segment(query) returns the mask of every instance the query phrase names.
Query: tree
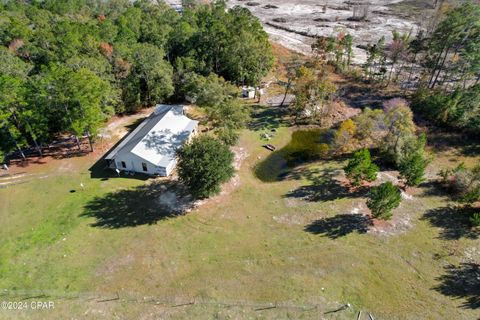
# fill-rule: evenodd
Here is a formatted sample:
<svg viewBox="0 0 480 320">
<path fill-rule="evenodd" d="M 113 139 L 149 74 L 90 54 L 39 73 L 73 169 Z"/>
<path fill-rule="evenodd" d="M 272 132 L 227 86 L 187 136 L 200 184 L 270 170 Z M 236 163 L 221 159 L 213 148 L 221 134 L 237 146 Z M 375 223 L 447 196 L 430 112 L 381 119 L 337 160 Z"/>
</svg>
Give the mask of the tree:
<svg viewBox="0 0 480 320">
<path fill-rule="evenodd" d="M 380 147 L 383 157 L 387 161 L 398 165 L 401 158 L 403 147 L 407 142 L 415 138 L 415 132 L 416 128 L 413 119 L 413 114 L 405 100 L 400 98 L 396 98 L 388 101 L 384 105 L 384 110 L 385 116 L 384 120 L 386 129 L 386 135 L 383 139 Z"/>
<path fill-rule="evenodd" d="M 348 144 L 355 135 L 357 130 L 356 126 L 353 120 L 352 119 L 348 119 L 344 121 L 340 124 L 339 130 L 335 132 L 335 144 L 339 150 L 344 150 L 347 146 Z"/>
<path fill-rule="evenodd" d="M 473 57 L 477 56 L 480 43 L 480 37 L 478 36 L 480 31 L 480 5 L 469 1 L 463 4 L 454 8 L 447 13 L 445 19 L 438 24 L 431 37 L 427 59 L 427 63 L 430 73 L 429 86 L 432 90 L 441 78 L 443 83 L 447 83 L 451 79 L 457 76 L 458 71 L 464 75 L 472 74 L 477 70 L 478 62 Z"/>
<path fill-rule="evenodd" d="M 326 124 L 325 120 L 329 115 L 331 111 L 331 101 L 336 90 L 335 86 L 326 76 L 321 70 L 317 70 L 314 68 L 309 68 L 305 66 L 301 66 L 298 70 L 294 90 L 295 98 L 295 102 L 291 107 L 291 112 L 295 118 L 295 122 L 298 123 L 300 119 L 305 118 L 310 120 L 317 121 L 322 125 Z"/>
<path fill-rule="evenodd" d="M 179 178 L 187 187 L 194 198 L 206 198 L 219 193 L 221 184 L 229 180 L 234 174 L 234 169 L 232 164 L 234 156 L 227 146 L 223 144 L 215 138 L 208 136 L 202 136 L 191 139 L 192 141 L 184 145 L 178 152 L 178 166 Z"/>
<path fill-rule="evenodd" d="M 353 118 L 353 120 L 357 128 L 356 133 L 356 137 L 360 140 L 366 141 L 364 140 L 378 141 L 381 137 L 381 133 L 384 128 L 384 118 L 385 116 L 383 110 L 379 109 L 371 109 L 367 107 L 358 115 Z"/>
<path fill-rule="evenodd" d="M 354 186 L 359 186 L 362 181 L 368 181 L 370 182 L 375 180 L 379 169 L 378 166 L 372 163 L 370 153 L 368 149 L 363 149 L 356 152 L 351 160 L 350 159 L 344 170 L 348 179 L 349 179 Z"/>
<path fill-rule="evenodd" d="M 373 218 L 378 218 L 386 220 L 390 219 L 392 215 L 392 210 L 396 208 L 400 205 L 401 199 L 401 193 L 399 189 L 390 182 L 386 182 L 376 187 L 372 188 L 367 201 L 367 207 L 371 210 Z"/>
<path fill-rule="evenodd" d="M 407 186 L 416 186 L 423 182 L 424 178 L 425 170 L 431 160 L 425 155 L 426 136 L 423 134 L 411 143 L 405 145 L 403 152 L 404 153 L 399 161 L 399 169 L 401 178 L 405 179 Z"/>
<path fill-rule="evenodd" d="M 172 80 L 173 70 L 170 64 L 164 60 L 164 51 L 152 45 L 146 43 L 137 45 L 134 50 L 132 61 L 133 66 L 130 75 L 125 80 L 125 98 L 130 110 L 135 110 L 140 106 L 150 106 L 163 101 L 167 98 L 172 95 L 174 90 Z"/>
</svg>

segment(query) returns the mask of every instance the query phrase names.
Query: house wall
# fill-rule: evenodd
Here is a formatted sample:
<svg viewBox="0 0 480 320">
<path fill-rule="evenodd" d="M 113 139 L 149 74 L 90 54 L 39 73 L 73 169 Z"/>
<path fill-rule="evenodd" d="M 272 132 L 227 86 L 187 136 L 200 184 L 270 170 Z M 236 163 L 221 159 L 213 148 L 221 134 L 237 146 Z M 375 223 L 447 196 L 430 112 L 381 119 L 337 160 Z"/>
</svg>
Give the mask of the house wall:
<svg viewBox="0 0 480 320">
<path fill-rule="evenodd" d="M 123 154 L 115 156 L 115 164 L 118 169 L 122 171 L 131 171 L 153 175 L 157 175 L 156 174 L 164 176 L 166 175 L 166 168 L 155 165 L 131 153 Z M 147 171 L 143 171 L 142 163 L 147 163 Z M 121 162 L 124 161 L 126 165 L 126 168 L 123 168 Z"/>
</svg>

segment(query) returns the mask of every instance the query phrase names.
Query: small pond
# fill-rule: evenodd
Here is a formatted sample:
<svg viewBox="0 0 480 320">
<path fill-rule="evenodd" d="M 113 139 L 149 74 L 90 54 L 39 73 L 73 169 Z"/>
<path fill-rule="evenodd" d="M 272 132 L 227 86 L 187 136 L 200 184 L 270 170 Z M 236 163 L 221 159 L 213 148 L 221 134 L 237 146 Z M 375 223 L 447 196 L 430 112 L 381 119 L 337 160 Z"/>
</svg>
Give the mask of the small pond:
<svg viewBox="0 0 480 320">
<path fill-rule="evenodd" d="M 327 156 L 330 148 L 328 144 L 331 140 L 329 136 L 330 134 L 329 130 L 323 129 L 309 129 L 305 130 L 297 130 L 292 133 L 291 140 L 286 146 L 272 153 L 255 167 L 254 171 L 256 176 L 261 180 L 265 182 L 273 182 L 279 180 L 293 168 L 303 163 L 321 158 Z"/>
</svg>

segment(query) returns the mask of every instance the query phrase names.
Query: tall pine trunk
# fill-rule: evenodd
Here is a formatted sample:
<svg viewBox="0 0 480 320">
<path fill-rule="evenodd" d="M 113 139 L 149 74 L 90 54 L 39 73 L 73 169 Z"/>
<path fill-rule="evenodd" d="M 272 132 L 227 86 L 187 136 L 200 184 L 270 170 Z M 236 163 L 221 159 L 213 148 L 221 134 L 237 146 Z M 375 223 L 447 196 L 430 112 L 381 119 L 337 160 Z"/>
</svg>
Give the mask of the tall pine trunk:
<svg viewBox="0 0 480 320">
<path fill-rule="evenodd" d="M 438 71 L 434 80 L 432 84 L 431 85 L 431 89 L 434 89 L 435 86 L 441 73 L 446 61 L 448 54 L 450 48 L 447 48 L 445 52 L 445 54 L 441 63 L 438 67 Z"/>
</svg>

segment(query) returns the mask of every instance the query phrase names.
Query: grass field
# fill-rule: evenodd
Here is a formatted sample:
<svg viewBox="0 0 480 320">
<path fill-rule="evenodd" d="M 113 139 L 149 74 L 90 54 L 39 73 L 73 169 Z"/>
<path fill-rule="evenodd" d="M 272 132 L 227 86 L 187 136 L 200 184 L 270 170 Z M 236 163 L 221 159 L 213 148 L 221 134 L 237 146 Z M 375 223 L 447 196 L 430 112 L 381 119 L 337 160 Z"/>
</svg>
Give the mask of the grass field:
<svg viewBox="0 0 480 320">
<path fill-rule="evenodd" d="M 175 187 L 169 182 L 107 176 L 92 179 L 89 169 L 97 159 L 93 156 L 58 160 L 39 169 L 46 177 L 0 189 L 0 293 L 3 300 L 17 301 L 50 300 L 55 302 L 55 309 L 46 311 L 0 311 L 1 319 L 63 319 L 68 318 L 105 319 L 157 319 L 161 318 L 216 319 L 353 319 L 358 311 L 370 312 L 378 319 L 474 319 L 478 317 L 478 287 L 462 283 L 462 290 L 449 280 L 462 272 L 449 266 L 464 267 L 473 259 L 479 259 L 480 252 L 478 234 L 475 230 L 465 231 L 452 215 L 447 197 L 426 185 L 413 191 L 413 198 L 405 201 L 394 213 L 408 220 L 407 227 L 391 233 L 367 232 L 368 226 L 357 212 L 365 210 L 365 194 L 348 192 L 332 178 L 344 164 L 338 161 L 320 161 L 292 168 L 278 180 L 263 182 L 254 175 L 254 168 L 271 154 L 262 147 L 261 131 L 276 127 L 276 134 L 270 142 L 280 148 L 288 144 L 292 132 L 277 118 L 273 119 L 270 110 L 260 109 L 251 128 L 242 132 L 240 145 L 247 155 L 239 171 L 237 186 L 184 215 L 176 215 L 162 205 L 161 195 Z M 439 166 L 453 166 L 460 161 L 479 161 L 474 155 L 465 156 L 458 149 L 448 149 L 439 154 L 429 169 L 432 176 Z M 332 313 L 348 302 L 352 306 L 347 309 Z M 78 186 L 84 182 L 84 191 Z"/>
</svg>

